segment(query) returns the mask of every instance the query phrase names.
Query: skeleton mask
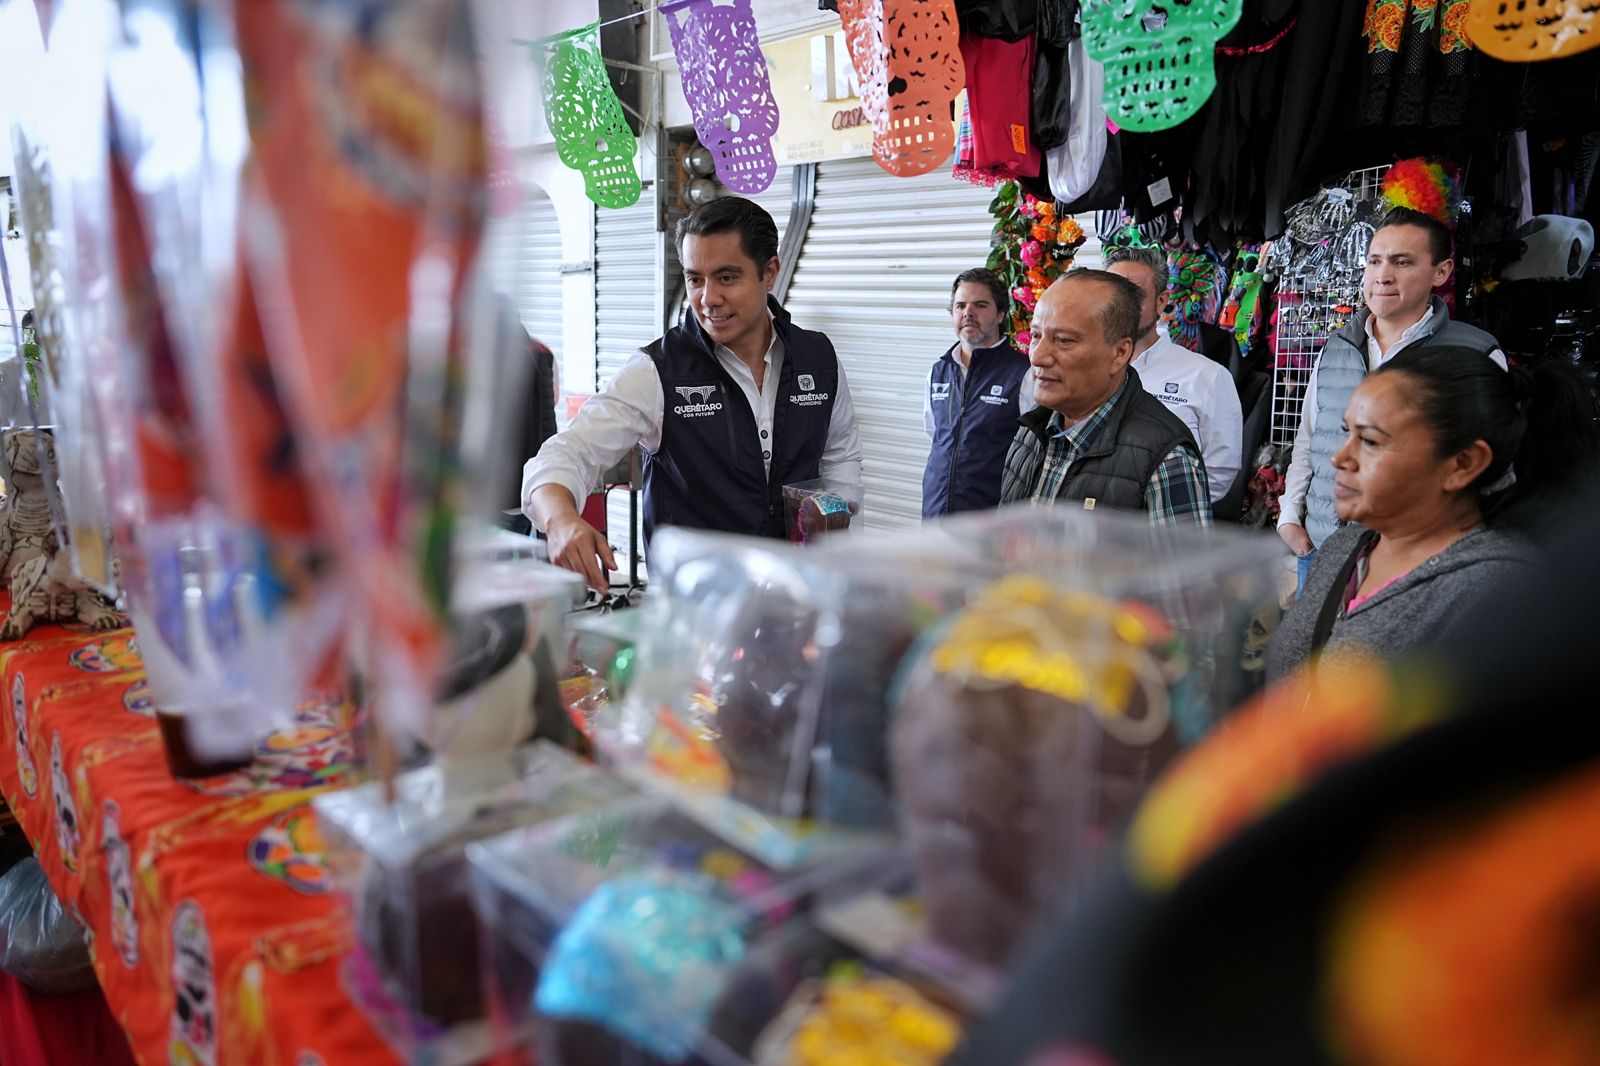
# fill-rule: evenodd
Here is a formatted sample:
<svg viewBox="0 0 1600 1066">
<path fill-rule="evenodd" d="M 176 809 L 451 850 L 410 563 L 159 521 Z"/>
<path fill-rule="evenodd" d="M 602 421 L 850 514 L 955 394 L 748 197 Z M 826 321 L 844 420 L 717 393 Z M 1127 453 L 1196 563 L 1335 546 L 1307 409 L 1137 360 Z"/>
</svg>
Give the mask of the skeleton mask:
<svg viewBox="0 0 1600 1066">
<path fill-rule="evenodd" d="M 12 712 L 15 731 L 19 781 L 26 795 L 31 798 L 37 795 L 38 779 L 37 769 L 32 757 L 27 718 L 28 711 L 26 697 L 24 676 L 19 672 L 14 678 L 12 694 Z"/>
<path fill-rule="evenodd" d="M 52 793 L 58 842 L 64 867 L 70 872 L 76 872 L 78 863 L 78 850 L 81 836 L 77 806 L 72 794 L 70 782 L 65 771 L 60 734 L 53 734 L 51 745 L 50 767 L 52 783 Z"/>
<path fill-rule="evenodd" d="M 1174 4 L 1142 0 L 1085 0 L 1082 8 L 1083 38 L 1087 53 L 1105 66 L 1104 102 L 1108 116 L 1120 127 L 1144 133 L 1170 128 L 1195 115 L 1217 86 L 1212 54 L 1218 41 L 1236 25 L 1242 9 L 1242 0 L 1191 0 Z"/>
<path fill-rule="evenodd" d="M 1478 0 L 1470 6 L 1465 25 L 1470 42 L 1484 53 L 1502 61 L 1526 62 L 1559 58 L 1600 46 L 1600 2 L 1593 0 Z"/>
<path fill-rule="evenodd" d="M 659 7 L 669 26 L 686 97 L 691 106 L 697 138 L 711 151 L 719 180 L 734 191 L 752 195 L 769 189 L 778 168 L 770 142 L 778 127 L 779 115 L 749 0 L 736 0 L 730 5 L 715 4 L 710 0 L 665 0 Z"/>
<path fill-rule="evenodd" d="M 174 989 L 174 1007 L 171 1023 L 169 1061 L 175 1066 L 216 1066 L 216 992 L 211 945 L 203 914 L 192 900 L 184 900 L 177 905 L 172 922 L 172 977 Z"/>
<path fill-rule="evenodd" d="M 622 106 L 608 79 L 600 48 L 597 22 L 543 41 L 543 100 L 547 123 L 555 137 L 561 162 L 584 175 L 586 195 L 599 206 L 618 209 L 633 205 L 640 197 L 641 185 L 634 163 L 638 145 L 625 119 Z"/>
<path fill-rule="evenodd" d="M 120 809 L 114 801 L 108 800 L 104 804 L 102 820 L 102 837 L 110 895 L 112 920 L 110 930 L 113 944 L 126 965 L 132 969 L 139 962 L 138 925 L 130 849 L 120 834 Z"/>
<path fill-rule="evenodd" d="M 861 93 L 863 111 L 874 124 L 874 156 L 886 172 L 903 177 L 915 176 L 943 165 L 954 149 L 956 137 L 949 110 L 965 82 L 965 70 L 958 47 L 958 27 L 953 0 L 840 0 L 839 9 Z"/>
</svg>

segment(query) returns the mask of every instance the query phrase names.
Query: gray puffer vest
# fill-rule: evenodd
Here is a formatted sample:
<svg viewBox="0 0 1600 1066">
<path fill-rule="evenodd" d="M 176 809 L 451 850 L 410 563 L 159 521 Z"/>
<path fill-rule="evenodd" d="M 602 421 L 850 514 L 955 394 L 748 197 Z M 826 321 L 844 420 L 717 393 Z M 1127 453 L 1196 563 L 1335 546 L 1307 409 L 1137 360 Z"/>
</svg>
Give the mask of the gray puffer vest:
<svg viewBox="0 0 1600 1066">
<path fill-rule="evenodd" d="M 1305 529 L 1314 545 L 1321 545 L 1340 525 L 1334 507 L 1332 457 L 1346 439 L 1342 427 L 1345 411 L 1353 392 L 1367 374 L 1366 323 L 1371 313 L 1363 308 L 1344 328 L 1328 339 L 1313 371 L 1317 384 L 1317 403 L 1310 442 L 1311 476 L 1306 498 Z M 1441 299 L 1430 297 L 1433 313 L 1425 334 L 1406 346 L 1441 345 L 1462 347 L 1480 351 L 1486 356 L 1500 346 L 1493 336 L 1480 329 L 1451 319 Z"/>
</svg>

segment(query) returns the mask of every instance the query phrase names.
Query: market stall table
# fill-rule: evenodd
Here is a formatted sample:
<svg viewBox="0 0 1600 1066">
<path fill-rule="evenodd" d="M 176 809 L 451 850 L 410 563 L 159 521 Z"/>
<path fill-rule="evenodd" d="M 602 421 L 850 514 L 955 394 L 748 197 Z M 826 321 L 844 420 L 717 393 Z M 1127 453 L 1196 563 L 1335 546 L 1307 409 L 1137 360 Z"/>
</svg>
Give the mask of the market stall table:
<svg viewBox="0 0 1600 1066">
<path fill-rule="evenodd" d="M 113 1012 L 141 1063 L 256 1063 L 310 1066 L 394 1061 L 394 1057 L 345 992 L 341 963 L 350 941 L 348 920 L 331 890 L 326 858 L 308 801 L 317 792 L 347 781 L 357 768 L 349 708 L 337 701 L 307 699 L 296 708 L 294 728 L 263 740 L 253 764 L 237 772 L 193 782 L 177 782 L 169 772 L 132 629 L 96 633 L 41 626 L 16 643 L 0 644 L 0 679 L 11 709 L 0 732 L 0 790 L 18 818 L 57 894 L 90 930 L 95 969 Z"/>
</svg>

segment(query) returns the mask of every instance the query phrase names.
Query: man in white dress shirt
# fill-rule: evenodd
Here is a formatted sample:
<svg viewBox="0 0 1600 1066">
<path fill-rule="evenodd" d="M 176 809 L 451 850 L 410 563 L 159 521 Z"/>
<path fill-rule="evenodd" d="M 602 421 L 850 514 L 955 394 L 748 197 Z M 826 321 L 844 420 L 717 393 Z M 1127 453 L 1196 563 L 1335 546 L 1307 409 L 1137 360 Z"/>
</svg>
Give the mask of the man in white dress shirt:
<svg viewBox="0 0 1600 1066">
<path fill-rule="evenodd" d="M 1172 341 L 1160 324 L 1160 311 L 1168 290 L 1169 278 L 1166 254 L 1157 246 L 1139 246 L 1107 249 L 1104 268 L 1134 283 L 1143 297 L 1141 327 L 1131 363 L 1146 391 L 1167 406 L 1189 429 L 1198 444 L 1207 473 L 1210 499 L 1213 505 L 1229 492 L 1242 465 L 1243 417 L 1237 390 L 1230 375 L 1221 365 Z"/>
<path fill-rule="evenodd" d="M 729 195 L 697 209 L 678 224 L 676 238 L 692 315 L 635 354 L 605 389 L 585 403 L 569 428 L 551 438 L 525 466 L 522 492 L 524 511 L 547 538 L 552 561 L 585 577 L 591 586 L 604 592 L 616 561 L 603 536 L 580 517 L 579 505 L 601 474 L 637 444 L 644 448 L 644 527 L 646 546 L 655 529 L 669 525 L 778 537 L 784 536 L 783 485 L 822 477 L 860 483 L 862 458 L 860 437 L 843 369 L 827 336 L 792 325 L 789 315 L 770 295 L 779 268 L 777 231 L 770 214 L 750 200 Z"/>
</svg>

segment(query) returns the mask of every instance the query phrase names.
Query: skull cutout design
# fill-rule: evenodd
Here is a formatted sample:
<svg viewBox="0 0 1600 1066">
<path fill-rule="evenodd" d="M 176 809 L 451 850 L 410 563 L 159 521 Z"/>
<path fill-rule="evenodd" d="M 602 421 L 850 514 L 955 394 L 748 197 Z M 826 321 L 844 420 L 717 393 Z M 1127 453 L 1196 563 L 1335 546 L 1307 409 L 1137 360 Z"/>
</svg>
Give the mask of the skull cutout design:
<svg viewBox="0 0 1600 1066">
<path fill-rule="evenodd" d="M 65 771 L 60 734 L 52 734 L 50 758 L 51 787 L 57 837 L 63 865 L 69 873 L 76 873 L 78 865 L 78 852 L 81 834 L 77 804 L 73 796 L 69 777 Z"/>
<path fill-rule="evenodd" d="M 1526 62 L 1553 59 L 1576 54 L 1600 46 L 1600 2 L 1589 0 L 1478 0 L 1469 6 L 1465 21 L 1466 35 L 1477 49 L 1497 59 L 1510 62 Z"/>
<path fill-rule="evenodd" d="M 778 166 L 770 141 L 778 129 L 779 115 L 749 0 L 736 0 L 727 6 L 707 0 L 663 0 L 659 9 L 668 23 L 685 93 L 692 110 L 697 137 L 712 154 L 718 178 L 732 190 L 747 194 L 761 193 L 771 186 Z"/>
<path fill-rule="evenodd" d="M 175 1066 L 216 1066 L 217 1007 L 211 943 L 202 910 L 191 900 L 183 900 L 176 907 L 172 923 L 172 973 L 174 1001 L 170 1032 L 169 1061 Z"/>
<path fill-rule="evenodd" d="M 1172 4 L 1146 0 L 1086 0 L 1082 7 L 1083 41 L 1087 54 L 1104 65 L 1104 106 L 1109 117 L 1121 127 L 1142 133 L 1172 128 L 1197 113 L 1216 88 L 1213 54 L 1218 41 L 1234 27 L 1242 11 L 1242 0 L 1192 0 L 1188 3 Z"/>
<path fill-rule="evenodd" d="M 138 917 L 135 907 L 135 892 L 130 849 L 120 834 L 120 810 L 115 801 L 106 800 L 102 816 L 102 846 L 104 851 L 111 904 L 111 935 L 113 943 L 124 963 L 131 968 L 137 966 L 139 959 Z"/>
<path fill-rule="evenodd" d="M 955 148 L 955 130 L 949 112 L 965 81 L 965 69 L 958 47 L 959 29 L 953 0 L 840 0 L 839 9 L 862 97 L 862 111 L 873 121 L 875 158 L 886 172 L 905 178 L 942 166 Z"/>
<path fill-rule="evenodd" d="M 542 41 L 543 67 L 542 91 L 546 120 L 555 138 L 561 163 L 583 174 L 587 196 L 599 206 L 615 209 L 628 207 L 638 201 L 642 186 L 634 165 L 638 144 L 624 117 L 622 105 L 610 83 L 601 54 L 597 22 Z"/>
<path fill-rule="evenodd" d="M 19 672 L 14 679 L 12 693 L 12 709 L 17 755 L 19 782 L 25 794 L 31 798 L 37 795 L 38 773 L 31 751 L 31 740 L 28 727 L 28 712 L 24 676 Z"/>
</svg>

